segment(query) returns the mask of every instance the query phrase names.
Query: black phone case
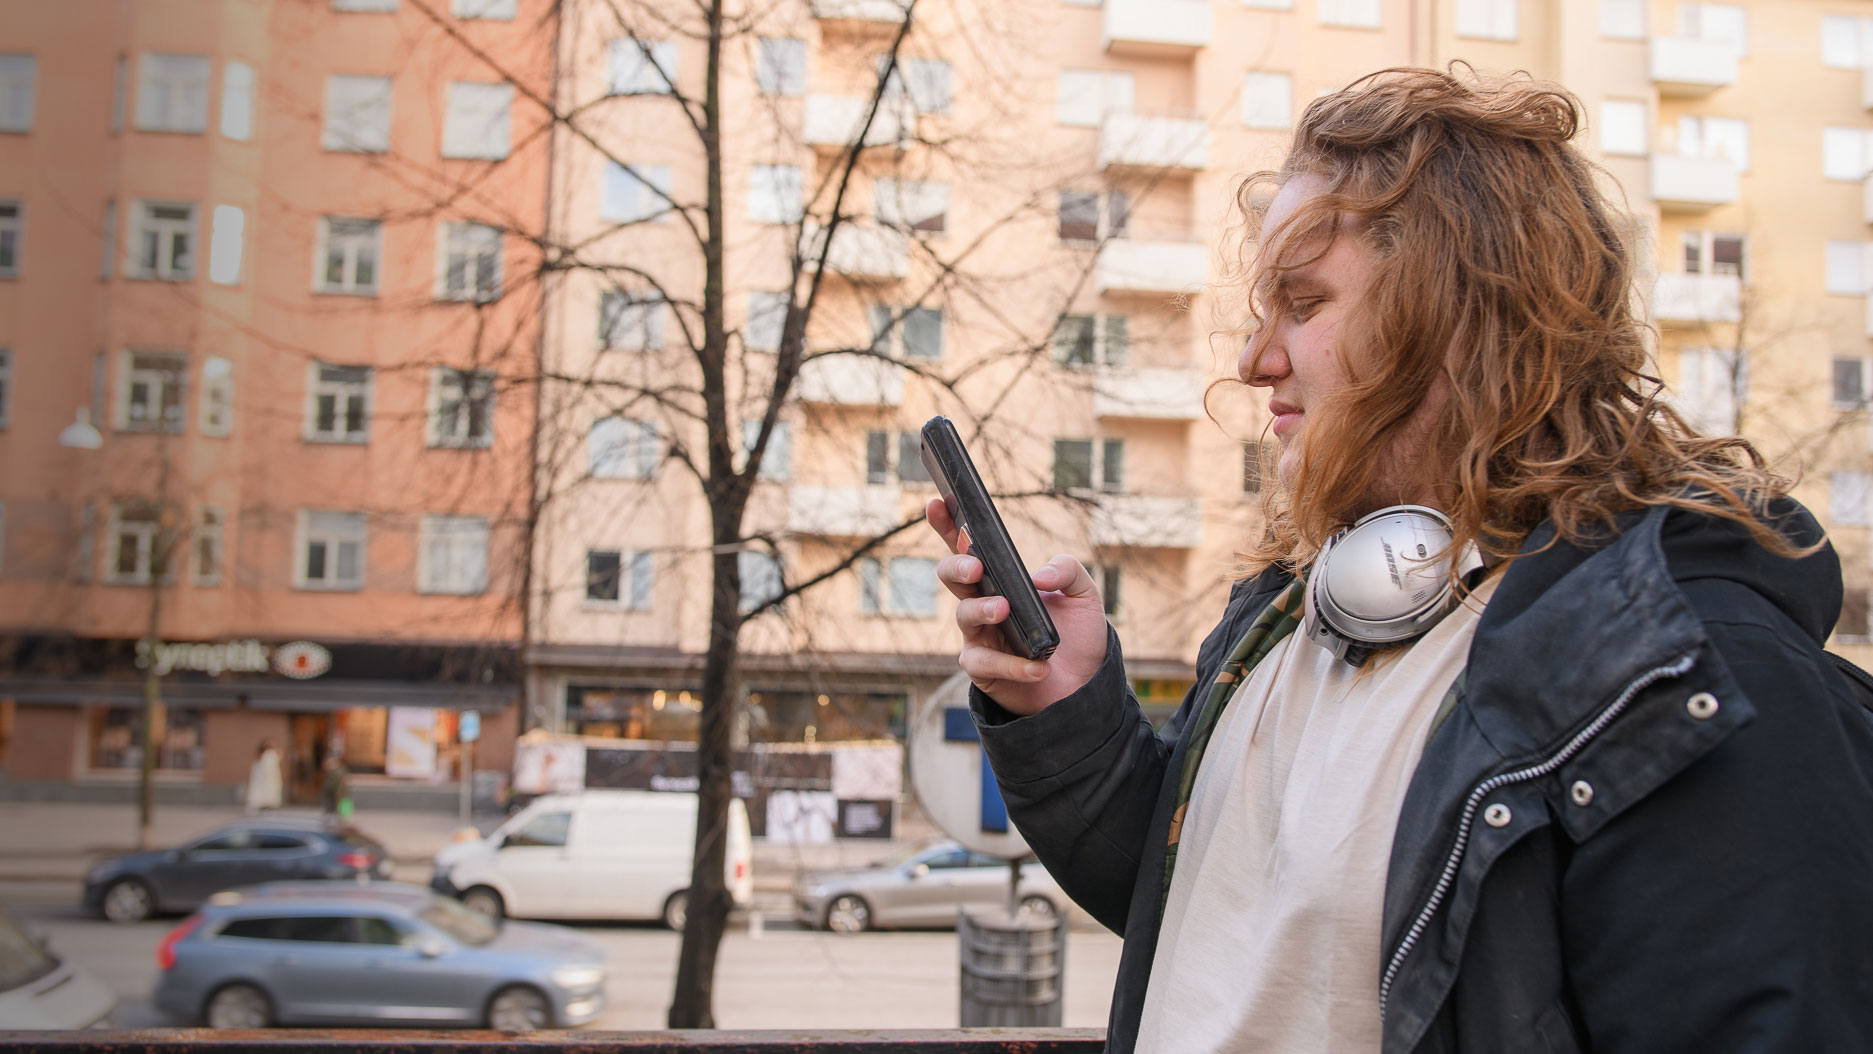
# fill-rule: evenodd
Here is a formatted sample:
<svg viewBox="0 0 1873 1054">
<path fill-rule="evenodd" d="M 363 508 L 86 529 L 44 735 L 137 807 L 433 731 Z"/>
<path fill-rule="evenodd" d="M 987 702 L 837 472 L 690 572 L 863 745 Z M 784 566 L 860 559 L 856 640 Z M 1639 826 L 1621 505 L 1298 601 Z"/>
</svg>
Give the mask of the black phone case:
<svg viewBox="0 0 1873 1054">
<path fill-rule="evenodd" d="M 978 589 L 985 595 L 1001 595 L 1009 601 L 1010 615 L 1000 624 L 1005 638 L 1016 653 L 1030 659 L 1046 658 L 1058 646 L 1058 633 L 952 421 L 941 415 L 931 418 L 921 429 L 920 457 L 935 482 L 952 517 L 967 536 L 969 553 L 982 561 L 985 570 Z"/>
</svg>

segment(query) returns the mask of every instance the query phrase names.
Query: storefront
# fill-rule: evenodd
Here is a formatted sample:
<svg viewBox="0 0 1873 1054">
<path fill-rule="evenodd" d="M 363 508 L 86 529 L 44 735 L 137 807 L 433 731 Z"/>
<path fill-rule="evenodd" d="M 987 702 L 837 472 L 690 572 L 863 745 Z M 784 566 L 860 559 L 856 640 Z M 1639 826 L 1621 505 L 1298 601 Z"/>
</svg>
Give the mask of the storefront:
<svg viewBox="0 0 1873 1054">
<path fill-rule="evenodd" d="M 112 800 L 131 795 L 142 762 L 147 681 L 153 674 L 157 693 L 155 775 L 160 798 L 203 803 L 238 801 L 263 740 L 281 750 L 288 802 L 316 804 L 326 758 L 339 757 L 350 774 L 354 798 L 415 806 L 448 806 L 461 769 L 460 714 L 471 709 L 483 715 L 473 762 L 476 771 L 506 773 L 519 723 L 517 663 L 512 647 L 245 640 L 163 643 L 152 651 L 136 641 L 43 636 L 0 639 L 0 796 Z"/>
</svg>

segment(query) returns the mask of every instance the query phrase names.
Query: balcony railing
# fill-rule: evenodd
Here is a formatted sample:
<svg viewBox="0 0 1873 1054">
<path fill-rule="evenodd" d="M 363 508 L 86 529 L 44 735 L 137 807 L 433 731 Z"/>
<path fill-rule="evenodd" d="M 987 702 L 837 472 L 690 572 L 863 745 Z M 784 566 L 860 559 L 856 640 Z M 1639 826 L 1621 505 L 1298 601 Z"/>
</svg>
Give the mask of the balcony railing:
<svg viewBox="0 0 1873 1054">
<path fill-rule="evenodd" d="M 830 537 L 868 537 L 882 534 L 901 523 L 901 488 L 894 486 L 816 486 L 795 484 L 789 491 L 788 528 L 792 533 Z"/>
<path fill-rule="evenodd" d="M 1101 167 L 1198 171 L 1209 167 L 1211 134 L 1208 124 L 1200 119 L 1123 113 L 1108 115 L 1102 125 L 1099 146 Z"/>
<path fill-rule="evenodd" d="M 843 150 L 856 140 L 873 102 L 869 98 L 812 94 L 806 97 L 804 111 L 804 139 L 810 145 Z M 892 145 L 914 139 L 916 132 L 916 116 L 907 99 L 881 101 L 869 127 L 865 129 L 864 146 Z"/>
<path fill-rule="evenodd" d="M 1200 291 L 1206 281 L 1209 251 L 1205 245 L 1188 241 L 1163 241 L 1127 238 L 1109 240 L 1101 249 L 1095 267 L 1095 286 L 1100 293 L 1149 293 L 1180 294 Z"/>
<path fill-rule="evenodd" d="M 156 1029 L 136 1031 L 0 1032 L 0 1045 L 13 1054 L 297 1054 L 567 1054 L 601 1050 L 613 1054 L 869 1054 L 1099 1054 L 1103 1047 L 1103 1030 L 1060 1028 L 996 1028 L 964 1030 L 772 1030 L 732 1031 L 547 1032 L 529 1035 L 477 1031 L 451 1032 L 364 1029 L 350 1030 L 265 1030 L 208 1032 L 198 1029 Z"/>
<path fill-rule="evenodd" d="M 1661 208 L 1670 211 L 1702 211 L 1718 205 L 1735 203 L 1740 195 L 1740 176 L 1736 164 L 1728 159 L 1697 157 L 1660 153 L 1651 157 L 1651 189 L 1653 198 Z"/>
<path fill-rule="evenodd" d="M 1092 511 L 1091 538 L 1095 546 L 1186 549 L 1198 547 L 1202 537 L 1202 504 L 1200 499 L 1130 495 L 1104 495 L 1099 498 Z"/>
<path fill-rule="evenodd" d="M 1734 48 L 1693 38 L 1659 37 L 1650 42 L 1650 77 L 1663 96 L 1700 97 L 1735 83 L 1738 75 L 1738 62 Z"/>
<path fill-rule="evenodd" d="M 863 354 L 834 354 L 809 359 L 803 363 L 796 385 L 797 396 L 804 403 L 858 406 L 897 406 L 903 399 L 905 371 L 890 361 Z"/>
<path fill-rule="evenodd" d="M 898 23 L 903 20 L 906 6 L 901 0 L 812 0 L 811 6 L 814 17 L 823 20 L 886 23 Z"/>
<path fill-rule="evenodd" d="M 1196 370 L 1167 368 L 1106 368 L 1094 378 L 1094 410 L 1097 417 L 1109 419 L 1195 420 L 1202 415 L 1203 376 Z"/>
<path fill-rule="evenodd" d="M 1741 303 L 1741 279 L 1735 275 L 1671 273 L 1661 273 L 1656 276 L 1652 309 L 1654 318 L 1660 322 L 1675 323 L 1734 323 L 1740 319 Z"/>
<path fill-rule="evenodd" d="M 1212 5 L 1210 0 L 1104 0 L 1104 43 L 1108 52 L 1147 55 L 1188 55 L 1210 43 L 1212 32 Z"/>
<path fill-rule="evenodd" d="M 840 223 L 833 237 L 831 248 L 826 254 L 826 264 L 835 273 L 856 282 L 881 283 L 902 279 L 908 274 L 909 234 L 898 229 L 848 222 Z M 824 230 L 815 223 L 808 223 L 803 230 L 803 248 L 809 268 L 818 261 Z"/>
</svg>

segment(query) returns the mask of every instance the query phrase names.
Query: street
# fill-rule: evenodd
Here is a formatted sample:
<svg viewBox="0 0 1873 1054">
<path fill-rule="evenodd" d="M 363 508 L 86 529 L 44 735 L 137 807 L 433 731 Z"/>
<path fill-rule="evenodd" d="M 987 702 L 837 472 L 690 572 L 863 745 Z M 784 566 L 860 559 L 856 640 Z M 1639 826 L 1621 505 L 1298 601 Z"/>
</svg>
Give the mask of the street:
<svg viewBox="0 0 1873 1054">
<path fill-rule="evenodd" d="M 952 931 L 876 932 L 847 936 L 796 929 L 790 921 L 766 920 L 758 933 L 735 924 L 723 941 L 716 983 L 715 1011 L 718 1027 L 730 1029 L 813 1028 L 819 1029 L 956 1028 L 959 1020 L 959 955 L 956 935 Z M 114 1023 L 123 1029 L 177 1025 L 151 1007 L 148 996 L 156 978 L 155 950 L 163 935 L 180 920 L 171 918 L 124 926 L 84 915 L 74 904 L 16 890 L 5 905 L 25 928 L 48 939 L 54 951 L 96 976 L 120 997 Z M 580 924 L 576 928 L 605 947 L 609 966 L 606 1012 L 591 1028 L 610 1030 L 661 1029 L 670 995 L 681 937 L 654 925 Z M 1121 941 L 1102 929 L 1075 924 L 1069 939 L 1065 963 L 1064 1026 L 1104 1027 Z"/>
</svg>

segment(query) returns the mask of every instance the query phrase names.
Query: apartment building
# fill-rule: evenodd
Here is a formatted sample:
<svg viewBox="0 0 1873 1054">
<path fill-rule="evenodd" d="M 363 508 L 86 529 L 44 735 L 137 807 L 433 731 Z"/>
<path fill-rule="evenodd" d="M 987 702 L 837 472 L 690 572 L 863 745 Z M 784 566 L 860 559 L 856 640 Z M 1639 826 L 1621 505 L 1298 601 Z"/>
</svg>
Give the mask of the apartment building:
<svg viewBox="0 0 1873 1054">
<path fill-rule="evenodd" d="M 545 160 L 545 109 L 527 103 L 551 80 L 551 4 L 538 0 L 115 0 L 94 6 L 10 5 L 0 17 L 0 628 L 0 794 L 127 798 L 143 752 L 143 681 L 158 676 L 157 780 L 165 798 L 232 801 L 263 737 L 287 755 L 289 797 L 316 800 L 320 760 L 341 751 L 362 800 L 456 779 L 460 714 L 485 715 L 478 767 L 505 770 L 520 718 L 518 653 L 532 428 Z"/>
</svg>

